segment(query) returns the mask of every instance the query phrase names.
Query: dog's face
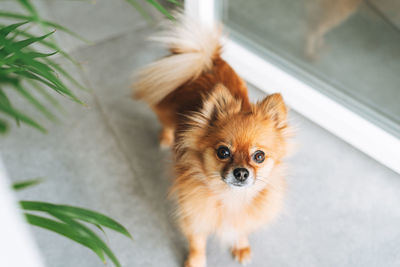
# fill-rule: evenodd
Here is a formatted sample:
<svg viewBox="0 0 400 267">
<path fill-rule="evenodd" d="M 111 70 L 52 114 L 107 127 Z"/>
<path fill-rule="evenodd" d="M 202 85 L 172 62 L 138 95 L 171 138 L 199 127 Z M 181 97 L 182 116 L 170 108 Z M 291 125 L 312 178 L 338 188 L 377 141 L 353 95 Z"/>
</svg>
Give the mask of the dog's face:
<svg viewBox="0 0 400 267">
<path fill-rule="evenodd" d="M 256 180 L 266 182 L 276 160 L 276 145 L 280 145 L 275 132 L 273 124 L 260 120 L 249 112 L 240 112 L 228 119 L 220 122 L 210 135 L 204 140 L 207 144 L 203 154 L 204 164 L 204 168 L 209 175 L 219 177 L 227 184 L 232 187 L 245 187 L 253 185 Z"/>
<path fill-rule="evenodd" d="M 276 94 L 266 97 L 263 101 L 248 107 L 242 107 L 242 101 L 234 98 L 227 89 L 219 84 L 204 103 L 203 110 L 192 118 L 192 124 L 195 130 L 186 135 L 191 149 L 196 150 L 202 170 L 206 175 L 207 181 L 211 186 L 224 184 L 231 188 L 247 188 L 256 184 L 267 185 L 270 174 L 275 164 L 279 162 L 286 152 L 285 131 L 286 127 L 286 108 L 280 95 Z"/>
</svg>

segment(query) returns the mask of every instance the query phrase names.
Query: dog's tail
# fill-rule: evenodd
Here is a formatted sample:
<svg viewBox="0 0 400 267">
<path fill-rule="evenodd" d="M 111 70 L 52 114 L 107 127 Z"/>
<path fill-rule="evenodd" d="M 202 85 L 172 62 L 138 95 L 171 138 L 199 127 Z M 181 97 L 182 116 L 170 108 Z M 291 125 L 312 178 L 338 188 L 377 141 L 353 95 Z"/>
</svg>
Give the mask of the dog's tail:
<svg viewBox="0 0 400 267">
<path fill-rule="evenodd" d="M 203 72 L 211 69 L 213 65 L 213 60 L 219 58 L 221 47 L 220 41 L 221 29 L 218 27 L 208 27 L 192 20 L 182 15 L 178 15 L 178 21 L 172 24 L 164 31 L 151 39 L 166 44 L 172 54 L 155 62 L 147 66 L 138 73 L 134 85 L 134 97 L 143 100 L 152 106 L 158 104 L 162 99 L 185 83 L 193 80 L 199 77 Z"/>
</svg>

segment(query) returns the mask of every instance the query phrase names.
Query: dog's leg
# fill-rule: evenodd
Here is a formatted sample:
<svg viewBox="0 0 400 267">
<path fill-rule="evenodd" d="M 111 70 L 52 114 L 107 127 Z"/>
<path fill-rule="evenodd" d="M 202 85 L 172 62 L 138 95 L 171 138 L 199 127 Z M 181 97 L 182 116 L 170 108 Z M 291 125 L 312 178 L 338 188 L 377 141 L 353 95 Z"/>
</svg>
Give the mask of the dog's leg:
<svg viewBox="0 0 400 267">
<path fill-rule="evenodd" d="M 160 105 L 158 105 L 153 107 L 153 109 L 157 116 L 162 126 L 162 129 L 159 136 L 160 147 L 164 149 L 169 148 L 173 145 L 174 141 L 175 129 L 176 125 L 175 116 L 176 111 L 172 108 L 167 107 Z"/>
<path fill-rule="evenodd" d="M 235 260 L 244 265 L 250 263 L 251 259 L 251 250 L 250 245 L 248 239 L 246 235 L 243 235 L 243 236 L 239 238 L 233 246 L 232 249 L 232 254 L 235 259 Z"/>
<path fill-rule="evenodd" d="M 206 265 L 206 244 L 207 236 L 203 234 L 190 234 L 192 235 L 188 235 L 189 247 L 189 254 L 185 264 L 185 267 L 205 267 Z"/>
<path fill-rule="evenodd" d="M 160 139 L 160 147 L 164 149 L 165 148 L 170 148 L 172 145 L 174 141 L 174 128 L 163 126 L 162 130 L 161 131 L 159 139 Z"/>
</svg>

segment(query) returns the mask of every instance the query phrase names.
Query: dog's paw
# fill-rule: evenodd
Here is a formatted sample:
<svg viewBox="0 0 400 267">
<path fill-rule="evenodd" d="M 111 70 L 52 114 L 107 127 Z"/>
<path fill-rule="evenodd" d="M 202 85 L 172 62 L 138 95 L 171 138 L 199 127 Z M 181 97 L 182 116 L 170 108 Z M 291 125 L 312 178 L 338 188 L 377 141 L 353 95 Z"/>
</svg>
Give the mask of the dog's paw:
<svg viewBox="0 0 400 267">
<path fill-rule="evenodd" d="M 205 263 L 192 261 L 188 259 L 185 263 L 184 267 L 206 267 Z"/>
<path fill-rule="evenodd" d="M 187 267 L 206 267 L 206 263 L 205 256 L 197 255 L 198 254 L 194 255 L 189 255 L 189 256 L 186 261 L 184 266 Z"/>
<path fill-rule="evenodd" d="M 232 249 L 232 254 L 235 260 L 244 265 L 248 264 L 251 262 L 252 252 L 251 254 L 251 249 L 248 245 L 248 247 L 242 248 L 236 248 Z"/>
</svg>

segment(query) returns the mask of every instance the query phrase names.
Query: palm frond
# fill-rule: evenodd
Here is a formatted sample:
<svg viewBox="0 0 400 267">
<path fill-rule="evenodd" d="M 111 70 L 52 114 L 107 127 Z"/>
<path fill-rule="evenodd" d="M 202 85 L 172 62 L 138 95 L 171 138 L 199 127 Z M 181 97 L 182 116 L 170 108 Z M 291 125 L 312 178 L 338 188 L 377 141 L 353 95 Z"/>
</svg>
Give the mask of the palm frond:
<svg viewBox="0 0 400 267">
<path fill-rule="evenodd" d="M 33 178 L 35 179 L 26 180 L 13 183 L 12 188 L 17 191 L 28 188 L 29 187 L 39 184 L 39 183 L 43 182 L 43 178 Z"/>
<path fill-rule="evenodd" d="M 66 113 L 65 109 L 61 106 L 57 99 L 52 95 L 43 87 L 40 84 L 33 80 L 28 79 L 26 82 L 41 95 L 45 99 L 54 107 L 58 109 L 61 112 L 65 114 Z"/>
<path fill-rule="evenodd" d="M 36 226 L 50 230 L 73 240 L 89 248 L 105 263 L 105 254 L 109 257 L 116 267 L 120 267 L 121 266 L 118 260 L 112 251 L 104 241 L 93 231 L 81 223 L 80 221 L 89 223 L 103 231 L 102 226 L 107 227 L 124 235 L 131 238 L 130 233 L 119 223 L 107 216 L 97 212 L 77 207 L 64 205 L 59 205 L 50 203 L 33 201 L 20 201 L 20 204 L 23 210 L 31 212 L 41 212 L 51 216 L 59 221 L 39 216 L 29 213 L 25 214 L 29 223 Z"/>
<path fill-rule="evenodd" d="M 81 231 L 77 231 L 76 228 L 68 224 L 51 219 L 45 217 L 39 216 L 33 214 L 25 213 L 25 216 L 29 224 L 45 229 L 46 229 L 64 236 L 90 249 L 101 259 L 104 264 L 106 263 L 103 251 L 96 242 L 87 236 L 87 234 L 83 234 Z"/>
<path fill-rule="evenodd" d="M 20 14 L 20 13 L 0 11 L 0 17 L 25 21 L 31 22 L 35 22 L 48 27 L 52 27 L 53 28 L 69 34 L 82 41 L 90 44 L 91 42 L 76 33 L 65 27 L 59 24 L 47 20 L 43 20 L 36 16 Z"/>
<path fill-rule="evenodd" d="M 154 7 L 165 16 L 169 19 L 174 20 L 174 18 L 160 3 L 156 0 L 146 0 L 146 2 L 147 2 Z"/>
<path fill-rule="evenodd" d="M 78 65 L 78 64 L 69 54 L 65 52 L 53 42 L 52 42 L 45 40 L 39 40 L 35 43 L 41 45 L 44 47 L 46 47 L 56 51 L 64 57 L 76 65 Z M 16 34 L 20 36 L 25 37 L 31 38 L 36 37 L 33 35 L 26 31 L 22 31 L 16 28 L 14 29 L 13 30 L 14 34 Z M 3 28 L 7 26 L 3 24 L 0 24 L 0 28 Z M 28 21 L 21 23 L 24 24 L 29 23 Z"/>
<path fill-rule="evenodd" d="M 18 29 L 27 22 L 21 22 L 0 28 L 0 87 L 3 88 L 13 89 L 17 92 L 48 119 L 56 122 L 56 116 L 29 91 L 25 86 L 23 81 L 29 81 L 37 87 L 38 83 L 47 87 L 62 95 L 66 96 L 77 103 L 82 103 L 68 87 L 64 84 L 59 75 L 69 80 L 79 87 L 84 88 L 66 71 L 52 60 L 51 56 L 55 55 L 57 51 L 46 53 L 39 52 L 32 48 L 32 44 L 41 43 L 54 32 L 52 32 L 39 36 L 20 37 L 21 31 Z M 22 122 L 32 126 L 42 131 L 45 131 L 44 127 L 34 120 L 34 119 L 13 107 L 4 90 L 0 88 L 0 112 L 13 118 L 18 122 Z M 53 104 L 57 102 L 46 93 L 46 98 L 50 100 Z M 7 129 L 7 123 L 2 123 L 0 127 Z"/>
<path fill-rule="evenodd" d="M 166 17 L 169 19 L 173 20 L 175 19 L 173 15 L 160 3 L 156 0 L 145 0 L 145 2 L 149 5 L 155 8 Z M 145 19 L 149 22 L 153 20 L 152 19 L 150 15 L 137 0 L 125 0 L 134 7 L 142 16 Z M 178 6 L 183 6 L 176 0 L 168 0 L 168 2 Z"/>
<path fill-rule="evenodd" d="M 86 222 L 103 226 L 109 228 L 122 234 L 130 238 L 132 237 L 127 230 L 120 224 L 114 220 L 100 213 L 96 212 L 86 209 L 72 206 L 64 205 L 58 205 L 50 203 L 45 202 L 29 201 L 21 201 L 21 205 L 25 210 L 38 211 L 49 212 L 47 213 L 56 212 L 65 215 L 73 219 L 81 220 Z"/>
<path fill-rule="evenodd" d="M 151 22 L 152 20 L 151 16 L 148 13 L 142 6 L 138 1 L 134 0 L 126 0 L 129 4 L 133 6 L 138 12 L 147 22 Z"/>
<path fill-rule="evenodd" d="M 178 6 L 182 7 L 184 5 L 182 3 L 176 0 L 166 0 L 169 2 Z"/>
</svg>

